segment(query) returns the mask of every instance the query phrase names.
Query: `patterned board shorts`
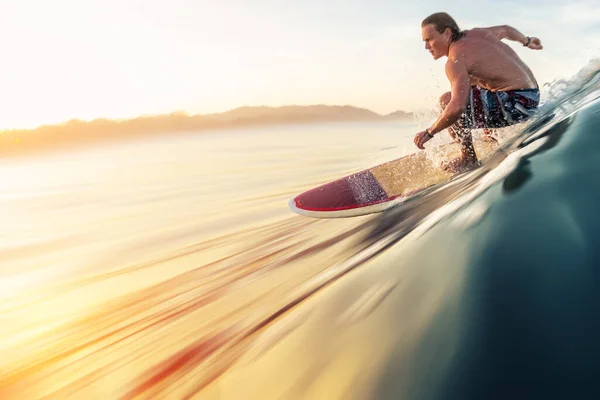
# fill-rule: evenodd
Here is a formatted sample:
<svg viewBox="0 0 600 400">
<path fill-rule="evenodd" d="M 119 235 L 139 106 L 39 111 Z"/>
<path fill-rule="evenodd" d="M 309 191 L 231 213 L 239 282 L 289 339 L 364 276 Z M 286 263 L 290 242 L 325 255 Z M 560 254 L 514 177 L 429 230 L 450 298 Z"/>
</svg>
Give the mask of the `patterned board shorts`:
<svg viewBox="0 0 600 400">
<path fill-rule="evenodd" d="M 471 89 L 466 111 L 458 122 L 459 127 L 463 127 L 469 129 L 492 128 L 499 128 L 509 126 L 527 120 L 531 115 L 532 111 L 538 107 L 540 98 L 539 89 L 535 88 L 529 89 L 522 89 L 507 91 L 498 91 L 494 92 L 474 86 Z"/>
</svg>

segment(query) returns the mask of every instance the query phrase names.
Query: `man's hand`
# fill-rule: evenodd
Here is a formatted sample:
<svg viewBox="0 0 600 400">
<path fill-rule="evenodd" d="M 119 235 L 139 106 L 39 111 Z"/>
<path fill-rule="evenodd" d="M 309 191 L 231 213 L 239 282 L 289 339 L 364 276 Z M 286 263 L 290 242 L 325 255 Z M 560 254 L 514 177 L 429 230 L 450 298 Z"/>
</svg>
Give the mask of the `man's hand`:
<svg viewBox="0 0 600 400">
<path fill-rule="evenodd" d="M 424 149 L 424 144 L 431 139 L 431 138 L 427 131 L 423 131 L 418 133 L 417 133 L 414 138 L 414 142 L 417 147 L 421 149 Z"/>
<path fill-rule="evenodd" d="M 539 38 L 534 37 L 530 37 L 530 41 L 527 47 L 531 49 L 538 50 L 544 49 Z"/>
</svg>

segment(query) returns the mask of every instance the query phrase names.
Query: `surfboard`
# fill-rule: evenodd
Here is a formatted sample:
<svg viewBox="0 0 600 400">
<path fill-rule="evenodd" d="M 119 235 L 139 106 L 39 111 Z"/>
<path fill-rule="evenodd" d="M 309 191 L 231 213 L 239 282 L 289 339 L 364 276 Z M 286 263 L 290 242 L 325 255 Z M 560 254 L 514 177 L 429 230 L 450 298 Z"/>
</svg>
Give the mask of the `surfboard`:
<svg viewBox="0 0 600 400">
<path fill-rule="evenodd" d="M 289 208 L 294 212 L 301 215 L 318 218 L 337 218 L 354 217 L 381 212 L 398 205 L 417 194 L 438 184 L 450 181 L 456 174 L 445 171 L 439 165 L 441 160 L 457 158 L 460 153 L 460 147 L 456 142 L 439 146 L 431 151 L 420 151 L 358 172 L 319 186 L 302 193 L 289 200 Z M 480 160 L 486 158 L 498 148 L 498 144 L 486 140 L 476 139 L 473 144 Z"/>
</svg>

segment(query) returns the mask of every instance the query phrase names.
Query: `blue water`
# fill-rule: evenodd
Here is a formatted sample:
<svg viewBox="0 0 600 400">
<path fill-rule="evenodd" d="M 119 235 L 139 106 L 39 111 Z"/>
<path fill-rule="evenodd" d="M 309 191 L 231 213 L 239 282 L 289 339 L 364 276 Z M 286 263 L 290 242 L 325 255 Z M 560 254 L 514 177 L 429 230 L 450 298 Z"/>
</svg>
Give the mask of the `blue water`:
<svg viewBox="0 0 600 400">
<path fill-rule="evenodd" d="M 479 168 L 383 214 L 340 220 L 316 220 L 292 214 L 286 205 L 290 197 L 316 185 L 415 151 L 411 139 L 424 121 L 393 122 L 377 124 L 331 124 L 180 134 L 61 150 L 4 160 L 0 166 L 0 299 L 0 399 L 74 398 L 365 399 L 598 398 L 598 334 L 600 243 L 600 180 L 600 70 L 594 61 L 571 80 L 556 82 L 544 89 L 544 104 L 533 121 L 502 136 L 501 148 Z"/>
</svg>

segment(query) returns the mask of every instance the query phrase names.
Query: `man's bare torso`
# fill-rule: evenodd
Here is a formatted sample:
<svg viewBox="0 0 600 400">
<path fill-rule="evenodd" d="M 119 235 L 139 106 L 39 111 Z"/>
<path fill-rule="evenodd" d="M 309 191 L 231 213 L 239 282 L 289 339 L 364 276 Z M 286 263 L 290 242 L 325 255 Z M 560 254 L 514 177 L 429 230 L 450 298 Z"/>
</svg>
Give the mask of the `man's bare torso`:
<svg viewBox="0 0 600 400">
<path fill-rule="evenodd" d="M 451 44 L 447 63 L 461 59 L 465 64 L 470 77 L 471 85 L 494 91 L 503 91 L 539 87 L 531 71 L 522 61 L 511 47 L 504 43 L 484 28 L 476 28 L 466 32 L 462 38 Z"/>
</svg>

